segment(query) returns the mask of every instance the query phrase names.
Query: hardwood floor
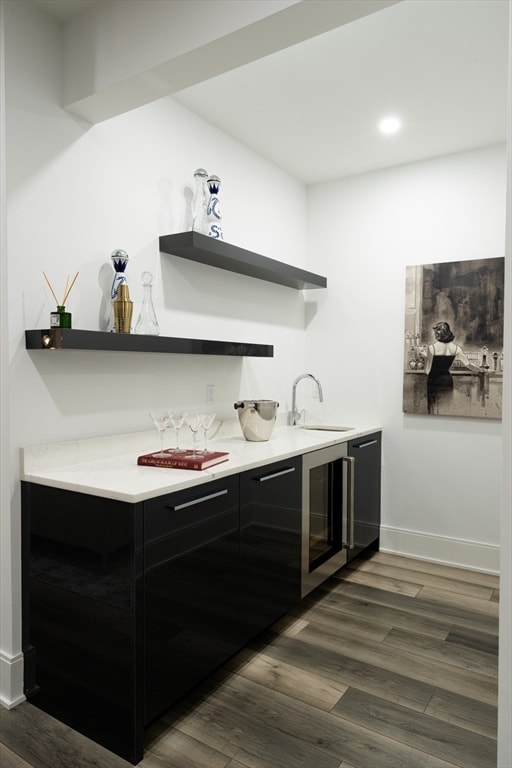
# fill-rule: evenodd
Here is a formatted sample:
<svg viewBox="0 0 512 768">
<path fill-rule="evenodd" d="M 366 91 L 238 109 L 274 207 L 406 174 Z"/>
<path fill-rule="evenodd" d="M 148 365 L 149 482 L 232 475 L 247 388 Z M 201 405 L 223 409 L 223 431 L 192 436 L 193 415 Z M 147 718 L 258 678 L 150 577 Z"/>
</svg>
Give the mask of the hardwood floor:
<svg viewBox="0 0 512 768">
<path fill-rule="evenodd" d="M 142 768 L 366 768 L 494 768 L 496 764 L 498 595 L 498 577 L 376 552 L 345 567 L 170 712 L 148 730 Z M 130 764 L 81 736 L 26 702 L 13 710 L 0 712 L 0 762 L 3 768 L 124 768 Z"/>
</svg>

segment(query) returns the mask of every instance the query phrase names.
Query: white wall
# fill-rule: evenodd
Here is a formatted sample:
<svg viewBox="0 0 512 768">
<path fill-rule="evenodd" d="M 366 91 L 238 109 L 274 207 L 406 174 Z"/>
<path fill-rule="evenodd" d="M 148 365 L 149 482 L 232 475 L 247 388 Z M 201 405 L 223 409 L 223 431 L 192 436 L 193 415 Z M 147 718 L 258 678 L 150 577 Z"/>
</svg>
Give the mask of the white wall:
<svg viewBox="0 0 512 768">
<path fill-rule="evenodd" d="M 501 479 L 501 422 L 488 420 L 406 415 L 402 413 L 402 380 L 404 319 L 405 269 L 407 265 L 504 256 L 506 155 L 503 145 L 310 187 L 308 201 L 310 267 L 329 275 L 329 288 L 322 300 L 321 309 L 309 322 L 307 333 L 307 364 L 322 380 L 329 409 L 335 403 L 340 419 L 349 424 L 367 418 L 381 420 L 384 428 L 383 547 L 391 550 L 492 571 L 499 569 L 498 556 Z M 331 353 L 325 356 L 326 339 Z"/>
<path fill-rule="evenodd" d="M 512 461 L 512 378 L 509 374 L 505 379 L 503 426 L 504 442 L 503 447 L 503 492 L 501 502 L 501 525 L 500 588 L 499 683 L 498 718 L 498 768 L 509 768 L 512 764 L 512 730 L 510 726 L 512 719 L 512 475 L 511 471 Z M 505 302 L 505 359 L 512 360 L 512 3 L 509 1 L 509 93 L 507 109 L 507 178 L 506 233 Z"/>
<path fill-rule="evenodd" d="M 300 266 L 305 260 L 305 192 L 302 185 L 167 98 L 94 127 L 81 124 L 57 106 L 60 68 L 58 29 L 44 16 L 28 15 L 8 5 L 18 27 L 11 47 L 7 42 L 8 84 L 7 90 L 9 153 L 8 184 L 8 246 L 11 284 L 19 287 L 12 296 L 9 315 L 13 373 L 16 383 L 11 394 L 15 407 L 13 444 L 147 427 L 146 409 L 152 405 L 204 403 L 207 382 L 217 384 L 218 407 L 227 408 L 238 396 L 277 397 L 286 403 L 294 370 L 302 371 L 303 297 L 297 292 L 158 254 L 158 235 L 189 229 L 194 169 L 200 165 L 220 175 L 224 230 L 230 242 Z M 248 341 L 275 344 L 273 361 L 95 354 L 55 355 L 28 354 L 24 348 L 23 329 L 46 327 L 54 303 L 41 271 L 62 291 L 67 274 L 81 273 L 67 303 L 76 328 L 104 329 L 107 317 L 104 297 L 112 282 L 111 250 L 121 247 L 131 255 L 127 271 L 136 318 L 141 300 L 140 273 L 147 268 L 155 275 L 154 300 L 162 335 Z M 26 46 L 17 42 L 24 35 Z"/>
<path fill-rule="evenodd" d="M 8 347 L 5 342 L 8 334 L 8 279 L 6 237 L 6 191 L 5 178 L 6 156 L 5 117 L 5 40 L 4 7 L 0 1 L 0 700 L 14 704 L 23 699 L 23 660 L 21 652 L 21 625 L 19 619 L 19 608 L 12 608 L 21 604 L 19 569 L 19 556 L 13 558 L 12 553 L 20 550 L 19 531 L 19 512 L 11 509 L 11 497 L 17 484 L 11 474 L 9 428 L 9 395 L 8 380 L 9 362 Z"/>
</svg>

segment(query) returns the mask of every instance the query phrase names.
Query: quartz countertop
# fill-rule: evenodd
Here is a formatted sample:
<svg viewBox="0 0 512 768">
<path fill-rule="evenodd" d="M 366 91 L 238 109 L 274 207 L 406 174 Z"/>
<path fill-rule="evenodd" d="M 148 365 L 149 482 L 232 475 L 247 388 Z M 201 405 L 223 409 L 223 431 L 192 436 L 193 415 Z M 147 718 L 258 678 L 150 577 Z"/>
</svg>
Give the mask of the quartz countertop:
<svg viewBox="0 0 512 768">
<path fill-rule="evenodd" d="M 209 441 L 209 449 L 229 452 L 227 461 L 202 471 L 136 465 L 138 456 L 158 449 L 156 430 L 27 447 L 21 449 L 21 480 L 87 494 L 133 503 L 187 488 L 267 464 L 361 437 L 382 429 L 378 426 L 358 427 L 344 431 L 327 431 L 276 425 L 270 439 L 264 442 L 247 442 L 241 433 L 223 434 L 221 429 L 215 438 Z M 166 444 L 172 445 L 172 433 Z"/>
</svg>

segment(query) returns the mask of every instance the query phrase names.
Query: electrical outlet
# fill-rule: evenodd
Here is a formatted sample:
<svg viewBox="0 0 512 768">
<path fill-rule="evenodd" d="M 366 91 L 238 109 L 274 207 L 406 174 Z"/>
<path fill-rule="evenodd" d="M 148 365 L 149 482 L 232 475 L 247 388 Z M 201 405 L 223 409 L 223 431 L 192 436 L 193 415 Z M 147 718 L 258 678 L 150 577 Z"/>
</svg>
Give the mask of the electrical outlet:
<svg viewBox="0 0 512 768">
<path fill-rule="evenodd" d="M 213 403 L 214 401 L 214 386 L 213 384 L 209 384 L 208 386 L 207 384 L 207 403 Z"/>
</svg>

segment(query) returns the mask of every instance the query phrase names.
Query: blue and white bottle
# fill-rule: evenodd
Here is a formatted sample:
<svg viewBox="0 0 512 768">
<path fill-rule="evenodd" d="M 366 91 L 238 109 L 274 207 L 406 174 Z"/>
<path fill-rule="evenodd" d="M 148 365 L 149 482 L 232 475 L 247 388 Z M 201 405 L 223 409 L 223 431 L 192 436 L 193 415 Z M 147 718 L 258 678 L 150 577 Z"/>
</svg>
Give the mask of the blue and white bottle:
<svg viewBox="0 0 512 768">
<path fill-rule="evenodd" d="M 207 183 L 209 193 L 209 197 L 207 209 L 208 233 L 208 236 L 218 239 L 223 239 L 222 220 L 219 198 L 220 180 L 218 176 L 213 175 L 208 178 Z"/>
</svg>

